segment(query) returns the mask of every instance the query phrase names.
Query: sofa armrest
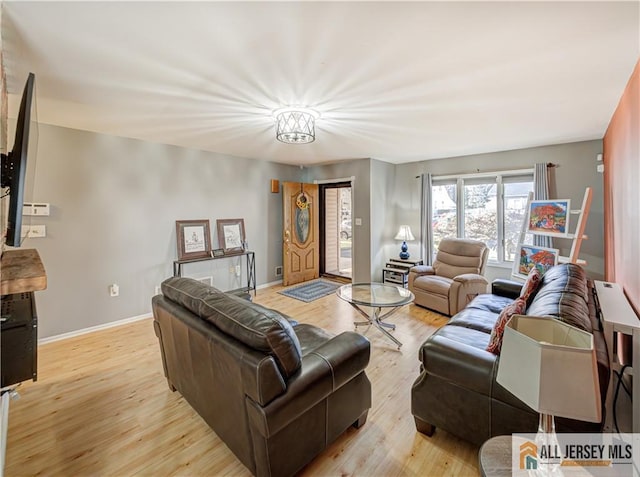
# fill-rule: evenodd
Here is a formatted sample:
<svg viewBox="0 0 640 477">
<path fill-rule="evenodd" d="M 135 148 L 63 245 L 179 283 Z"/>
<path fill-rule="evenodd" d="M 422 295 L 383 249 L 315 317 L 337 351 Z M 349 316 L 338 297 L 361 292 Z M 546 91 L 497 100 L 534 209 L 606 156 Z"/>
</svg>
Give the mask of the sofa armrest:
<svg viewBox="0 0 640 477">
<path fill-rule="evenodd" d="M 484 276 L 477 274 L 462 274 L 454 277 L 454 281 L 458 282 L 464 285 L 478 284 L 485 287 L 489 284 L 488 280 Z"/>
<path fill-rule="evenodd" d="M 356 332 L 344 332 L 303 356 L 301 370 L 288 381 L 286 392 L 263 407 L 250 398 L 246 398 L 249 417 L 252 426 L 259 431 L 261 435 L 267 438 L 274 435 L 305 412 L 346 383 L 364 371 L 369 362 L 370 356 L 370 343 L 366 338 Z"/>
<path fill-rule="evenodd" d="M 491 396 L 492 385 L 496 370 L 497 357 L 491 353 L 465 342 L 465 340 L 478 341 L 483 333 L 476 330 L 447 325 L 427 339 L 420 349 L 420 358 L 425 372 L 443 380 L 474 391 L 486 396 Z"/>
<path fill-rule="evenodd" d="M 432 266 L 428 265 L 419 265 L 415 266 L 410 269 L 410 273 L 412 273 L 416 276 L 428 275 L 432 275 L 436 274 Z"/>
<path fill-rule="evenodd" d="M 489 282 L 484 276 L 477 274 L 462 274 L 455 277 L 451 285 L 449 292 L 449 314 L 454 315 L 466 307 L 468 303 L 472 301 L 477 295 L 487 293 Z"/>
<path fill-rule="evenodd" d="M 519 282 L 514 281 L 505 279 L 495 279 L 492 283 L 492 294 L 505 297 L 514 299 L 519 298 L 523 284 Z"/>
</svg>

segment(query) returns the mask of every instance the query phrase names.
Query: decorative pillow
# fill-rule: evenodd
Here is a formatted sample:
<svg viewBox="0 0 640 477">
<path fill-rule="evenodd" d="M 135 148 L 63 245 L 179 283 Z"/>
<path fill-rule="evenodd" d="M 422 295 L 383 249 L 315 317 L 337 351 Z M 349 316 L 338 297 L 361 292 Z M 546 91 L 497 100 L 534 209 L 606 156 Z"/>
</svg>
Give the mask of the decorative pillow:
<svg viewBox="0 0 640 477">
<path fill-rule="evenodd" d="M 520 298 L 522 298 L 525 302 L 527 304 L 533 299 L 541 283 L 542 279 L 542 274 L 537 267 L 534 266 L 530 271 L 528 275 L 527 279 L 521 290 Z"/>
<path fill-rule="evenodd" d="M 504 307 L 495 323 L 491 334 L 489 343 L 486 350 L 494 354 L 499 355 L 501 350 L 501 346 L 505 327 L 514 314 L 523 314 L 526 308 L 526 301 L 521 297 Z"/>
</svg>

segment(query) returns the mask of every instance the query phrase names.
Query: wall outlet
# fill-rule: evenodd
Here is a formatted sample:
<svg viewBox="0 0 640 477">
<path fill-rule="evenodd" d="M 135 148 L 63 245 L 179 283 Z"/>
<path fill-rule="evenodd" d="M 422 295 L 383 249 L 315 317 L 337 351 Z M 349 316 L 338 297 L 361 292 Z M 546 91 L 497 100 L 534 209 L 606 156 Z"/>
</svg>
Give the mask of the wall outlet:
<svg viewBox="0 0 640 477">
<path fill-rule="evenodd" d="M 241 275 L 241 269 L 240 265 L 236 265 L 235 268 L 235 273 L 237 277 L 240 277 Z"/>
<path fill-rule="evenodd" d="M 119 296 L 119 286 L 116 284 L 111 284 L 109 287 L 109 293 L 111 297 L 115 297 Z"/>
<path fill-rule="evenodd" d="M 35 225 L 25 226 L 23 225 L 21 229 L 21 236 L 31 238 L 41 238 L 46 237 L 46 225 Z"/>
<path fill-rule="evenodd" d="M 282 266 L 279 266 L 275 267 L 275 276 L 277 277 L 282 276 L 283 272 L 283 268 Z"/>
<path fill-rule="evenodd" d="M 155 291 L 154 295 L 158 295 L 161 294 L 161 287 L 159 286 L 155 286 Z"/>
</svg>

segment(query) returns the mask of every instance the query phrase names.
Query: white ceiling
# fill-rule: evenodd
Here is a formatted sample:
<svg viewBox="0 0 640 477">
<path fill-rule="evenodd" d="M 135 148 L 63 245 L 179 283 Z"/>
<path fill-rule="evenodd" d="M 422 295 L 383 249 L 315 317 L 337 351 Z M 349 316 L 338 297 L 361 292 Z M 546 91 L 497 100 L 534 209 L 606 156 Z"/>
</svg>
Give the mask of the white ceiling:
<svg viewBox="0 0 640 477">
<path fill-rule="evenodd" d="M 3 2 L 2 37 L 9 93 L 20 93 L 29 70 L 36 74 L 38 118 L 39 122 L 283 163 L 306 165 L 369 157 L 395 163 L 602 138 L 640 54 L 639 2 L 602 2 L 407 2 L 254 2 L 138 2 Z M 306 145 L 288 145 L 276 142 L 271 111 L 286 105 L 307 105 L 322 113 L 316 124 L 316 142 Z"/>
</svg>

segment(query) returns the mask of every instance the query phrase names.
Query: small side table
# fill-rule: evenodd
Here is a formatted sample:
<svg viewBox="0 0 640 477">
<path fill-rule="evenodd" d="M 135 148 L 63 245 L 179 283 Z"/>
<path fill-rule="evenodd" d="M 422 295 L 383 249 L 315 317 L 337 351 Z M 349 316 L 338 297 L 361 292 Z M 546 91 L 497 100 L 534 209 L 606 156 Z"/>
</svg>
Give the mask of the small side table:
<svg viewBox="0 0 640 477">
<path fill-rule="evenodd" d="M 486 441 L 481 447 L 479 451 L 479 469 L 482 477 L 529 477 L 529 471 L 516 468 L 514 469 L 512 465 L 512 442 L 514 439 L 523 445 L 527 440 L 522 437 L 509 435 L 503 435 L 494 437 Z"/>
<path fill-rule="evenodd" d="M 388 261 L 383 269 L 383 283 L 393 283 L 402 286 L 406 288 L 408 284 L 408 276 L 410 269 L 414 266 L 423 264 L 423 260 L 417 260 L 394 258 Z"/>
</svg>

